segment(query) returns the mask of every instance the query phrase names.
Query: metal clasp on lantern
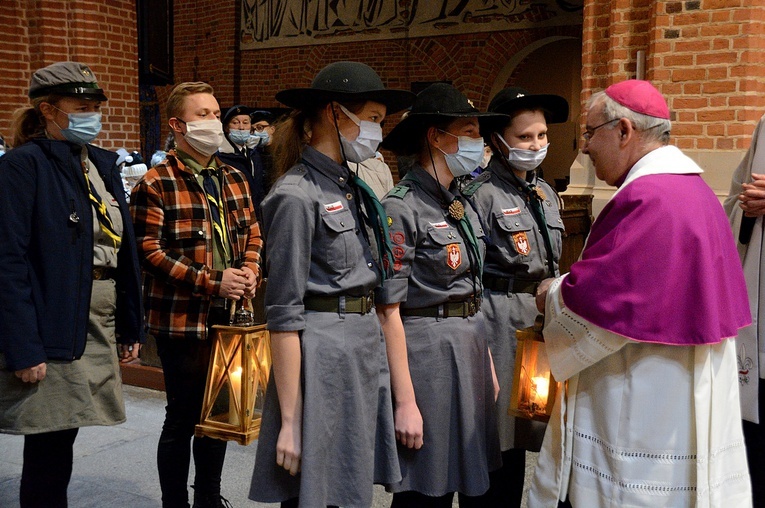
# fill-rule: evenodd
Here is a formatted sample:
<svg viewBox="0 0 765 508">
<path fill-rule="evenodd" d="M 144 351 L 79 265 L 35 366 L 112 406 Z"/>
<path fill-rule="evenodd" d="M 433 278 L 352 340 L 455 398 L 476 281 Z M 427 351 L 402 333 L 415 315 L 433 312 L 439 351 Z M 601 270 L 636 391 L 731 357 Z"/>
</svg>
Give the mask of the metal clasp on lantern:
<svg viewBox="0 0 765 508">
<path fill-rule="evenodd" d="M 555 380 L 551 372 L 544 345 L 544 339 L 542 333 L 543 321 L 539 316 L 534 326 L 516 331 L 517 345 L 513 384 L 508 414 L 527 419 L 548 422 L 550 417 L 559 385 Z"/>
<path fill-rule="evenodd" d="M 271 367 L 270 335 L 263 324 L 255 325 L 250 301 L 243 299 L 238 302 L 232 313 L 232 325 L 213 325 L 212 342 L 213 346 L 204 397 L 200 424 L 195 427 L 195 435 L 236 441 L 243 445 L 247 445 L 257 438 L 259 434 L 263 403 Z"/>
</svg>

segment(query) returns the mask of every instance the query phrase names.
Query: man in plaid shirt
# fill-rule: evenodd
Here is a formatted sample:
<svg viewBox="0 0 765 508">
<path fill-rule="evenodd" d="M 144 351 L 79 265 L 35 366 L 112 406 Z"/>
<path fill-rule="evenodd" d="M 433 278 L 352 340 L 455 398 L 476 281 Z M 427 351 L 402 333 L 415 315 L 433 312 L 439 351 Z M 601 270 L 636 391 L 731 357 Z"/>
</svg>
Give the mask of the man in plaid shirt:
<svg viewBox="0 0 765 508">
<path fill-rule="evenodd" d="M 176 149 L 169 152 L 166 160 L 148 171 L 132 192 L 130 203 L 144 278 L 144 292 L 148 330 L 155 338 L 164 373 L 167 399 L 166 416 L 158 446 L 158 467 L 164 507 L 189 507 L 187 487 L 190 458 L 190 442 L 200 415 L 211 350 L 209 327 L 215 324 L 228 324 L 230 307 L 236 299 L 253 297 L 259 282 L 259 266 L 262 241 L 245 174 L 216 160 L 215 154 L 223 138 L 219 106 L 210 84 L 196 82 L 178 84 L 167 100 L 168 123 L 175 137 Z M 193 437 L 193 450 L 195 465 L 194 508 L 225 506 L 219 490 L 227 441 Z"/>
</svg>

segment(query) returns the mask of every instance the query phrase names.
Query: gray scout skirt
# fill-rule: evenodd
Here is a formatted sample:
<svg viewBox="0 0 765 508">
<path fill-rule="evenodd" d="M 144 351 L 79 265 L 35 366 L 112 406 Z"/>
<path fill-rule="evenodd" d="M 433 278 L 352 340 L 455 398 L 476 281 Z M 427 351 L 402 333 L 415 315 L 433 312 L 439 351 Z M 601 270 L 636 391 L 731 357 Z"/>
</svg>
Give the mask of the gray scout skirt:
<svg viewBox="0 0 765 508">
<path fill-rule="evenodd" d="M 409 449 L 398 443 L 399 456 L 403 481 L 388 486 L 392 492 L 415 491 L 430 496 L 441 496 L 451 492 L 460 492 L 469 496 L 477 496 L 485 493 L 489 486 L 489 472 L 501 467 L 491 368 L 483 315 L 479 312 L 476 316 L 465 318 L 440 318 L 404 316 L 403 320 L 406 337 L 409 365 L 417 403 L 424 422 L 423 446 L 420 450 Z"/>
<path fill-rule="evenodd" d="M 401 477 L 397 459 L 388 366 L 384 340 L 378 318 L 374 312 L 365 315 L 316 312 L 306 311 L 306 329 L 301 333 L 303 408 L 302 451 L 301 471 L 294 477 L 276 463 L 276 443 L 281 426 L 280 408 L 273 375 L 269 379 L 249 498 L 261 502 L 277 502 L 299 497 L 301 506 L 319 506 L 368 507 L 372 504 L 373 484 L 397 482 Z"/>
<path fill-rule="evenodd" d="M 516 330 L 532 326 L 538 313 L 533 294 L 514 294 L 484 290 L 484 300 L 482 304 L 490 347 L 500 387 L 500 392 L 497 404 L 497 415 L 499 427 L 500 443 L 502 451 L 517 448 L 539 452 L 546 427 L 546 423 L 520 418 L 516 418 L 508 414 L 513 379 L 517 345 Z"/>
<path fill-rule="evenodd" d="M 37 383 L 23 383 L 13 372 L 5 370 L 5 357 L 0 354 L 0 426 L 0 432 L 12 434 L 34 434 L 97 425 L 114 425 L 126 421 L 115 335 L 116 285 L 113 280 L 97 280 L 93 282 L 86 347 L 82 358 L 74 361 L 48 361 L 46 378 Z"/>
</svg>

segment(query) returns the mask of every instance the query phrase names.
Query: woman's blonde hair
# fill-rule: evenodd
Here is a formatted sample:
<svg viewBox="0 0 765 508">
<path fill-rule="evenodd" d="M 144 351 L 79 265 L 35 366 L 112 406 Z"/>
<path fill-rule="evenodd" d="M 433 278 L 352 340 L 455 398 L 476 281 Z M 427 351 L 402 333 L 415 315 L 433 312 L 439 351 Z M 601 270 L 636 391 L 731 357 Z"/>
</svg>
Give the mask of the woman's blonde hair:
<svg viewBox="0 0 765 508">
<path fill-rule="evenodd" d="M 299 110 L 293 110 L 285 120 L 278 123 L 275 128 L 272 145 L 274 165 L 274 170 L 272 178 L 274 182 L 299 161 L 303 148 L 310 140 L 310 136 L 311 122 L 307 113 Z M 315 117 L 315 112 L 310 114 L 311 117 Z"/>
</svg>

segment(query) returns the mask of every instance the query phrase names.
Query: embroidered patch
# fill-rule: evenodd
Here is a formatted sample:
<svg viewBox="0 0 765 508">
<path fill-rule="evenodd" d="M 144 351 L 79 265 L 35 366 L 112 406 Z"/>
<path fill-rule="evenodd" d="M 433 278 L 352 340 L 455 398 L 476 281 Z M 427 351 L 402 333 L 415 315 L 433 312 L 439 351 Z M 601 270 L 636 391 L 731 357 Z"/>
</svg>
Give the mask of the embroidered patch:
<svg viewBox="0 0 765 508">
<path fill-rule="evenodd" d="M 450 244 L 446 246 L 447 254 L 447 264 L 451 269 L 456 270 L 461 264 L 461 252 L 458 244 Z"/>
<path fill-rule="evenodd" d="M 390 234 L 392 242 L 397 245 L 400 245 L 405 243 L 405 237 L 403 233 L 401 232 L 391 232 Z"/>
<path fill-rule="evenodd" d="M 404 257 L 405 251 L 402 247 L 401 247 L 397 245 L 392 248 L 392 253 L 394 257 L 394 260 L 399 260 Z"/>
<path fill-rule="evenodd" d="M 387 223 L 388 227 L 392 226 L 393 222 L 393 220 L 389 215 L 387 218 Z"/>
<path fill-rule="evenodd" d="M 337 201 L 336 202 L 327 204 L 323 204 L 326 211 L 332 213 L 343 209 L 344 207 L 342 203 L 343 202 Z"/>
<path fill-rule="evenodd" d="M 514 241 L 517 252 L 522 255 L 528 255 L 530 252 L 530 247 L 528 239 L 526 232 L 519 232 L 514 234 L 513 232 L 512 237 Z"/>
<path fill-rule="evenodd" d="M 517 215 L 521 213 L 521 212 L 520 208 L 516 207 L 515 208 L 503 209 L 501 210 L 503 215 L 506 216 Z"/>
<path fill-rule="evenodd" d="M 448 223 L 444 221 L 445 222 L 434 223 L 430 223 L 430 224 L 433 228 L 440 229 L 444 229 L 449 227 Z"/>
</svg>

